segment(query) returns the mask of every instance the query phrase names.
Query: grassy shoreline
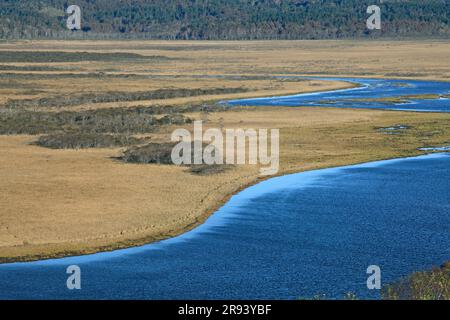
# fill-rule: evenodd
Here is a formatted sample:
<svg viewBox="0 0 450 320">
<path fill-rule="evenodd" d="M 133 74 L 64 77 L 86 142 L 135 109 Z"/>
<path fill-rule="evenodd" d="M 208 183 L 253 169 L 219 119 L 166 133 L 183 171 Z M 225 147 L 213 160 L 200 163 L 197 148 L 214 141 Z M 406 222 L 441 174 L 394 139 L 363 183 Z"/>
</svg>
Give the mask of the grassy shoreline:
<svg viewBox="0 0 450 320">
<path fill-rule="evenodd" d="M 280 128 L 282 137 L 281 174 L 422 154 L 417 147 L 447 145 L 450 141 L 449 114 L 322 108 L 235 108 L 225 111 L 211 105 L 214 101 L 328 91 L 349 88 L 355 84 L 343 82 L 323 82 L 318 79 L 303 81 L 276 79 L 272 76 L 395 78 L 450 81 L 450 66 L 446 63 L 450 48 L 449 41 L 400 42 L 378 41 L 352 41 L 210 42 L 204 42 L 112 41 L 19 41 L 0 44 L 3 55 L 12 56 L 11 52 L 45 52 L 55 51 L 60 62 L 19 62 L 3 64 L 0 79 L 0 105 L 5 106 L 11 100 L 18 101 L 16 108 L 0 108 L 6 121 L 0 121 L 4 133 L 18 133 L 30 136 L 0 135 L 0 177 L 0 191 L 3 195 L 0 217 L 0 260 L 4 262 L 37 260 L 107 251 L 145 244 L 178 235 L 202 223 L 236 192 L 261 180 L 256 167 L 237 167 L 215 175 L 195 175 L 182 168 L 171 166 L 128 164 L 116 160 L 128 146 L 143 139 L 152 143 L 165 143 L 175 128 L 192 129 L 187 119 L 207 119 L 206 128 Z M 390 136 L 376 129 L 399 126 L 409 128 Z M 169 89 L 166 100 L 146 93 Z M 80 60 L 73 52 L 85 52 L 86 57 L 98 60 L 94 63 Z M 49 134 L 40 143 L 55 150 L 32 145 L 41 134 Z M 115 99 L 105 99 L 105 93 L 116 93 Z M 202 94 L 190 97 L 192 91 Z M 31 105 L 18 105 L 27 100 Z M 123 53 L 113 56 L 103 53 Z"/>
<path fill-rule="evenodd" d="M 242 185 L 232 193 L 225 195 L 221 201 L 217 203 L 215 207 L 208 211 L 203 213 L 196 219 L 187 225 L 179 228 L 162 233 L 156 236 L 151 236 L 133 240 L 121 241 L 114 245 L 94 247 L 89 249 L 69 251 L 51 254 L 33 255 L 14 258 L 4 258 L 0 257 L 0 264 L 21 263 L 63 258 L 90 255 L 105 252 L 113 252 L 111 251 L 126 249 L 148 245 L 179 236 L 189 232 L 201 225 L 229 201 L 233 196 L 250 187 L 267 180 L 278 177 L 305 172 L 320 170 L 331 168 L 337 168 L 345 166 L 363 164 L 378 161 L 385 161 L 420 156 L 433 153 L 440 153 L 438 152 L 422 152 L 417 150 L 416 154 L 412 155 L 396 156 L 388 158 L 374 158 L 369 161 L 347 163 L 342 165 L 318 167 L 314 169 L 302 171 L 290 171 L 282 172 L 276 175 L 257 179 L 248 184 Z"/>
</svg>

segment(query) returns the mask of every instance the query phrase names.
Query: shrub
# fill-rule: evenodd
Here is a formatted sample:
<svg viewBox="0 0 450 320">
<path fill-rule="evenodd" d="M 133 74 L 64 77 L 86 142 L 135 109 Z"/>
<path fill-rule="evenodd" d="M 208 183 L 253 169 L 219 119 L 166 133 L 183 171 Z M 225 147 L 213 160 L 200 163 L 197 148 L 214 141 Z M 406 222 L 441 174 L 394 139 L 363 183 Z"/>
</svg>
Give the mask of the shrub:
<svg viewBox="0 0 450 320">
<path fill-rule="evenodd" d="M 133 147 L 125 151 L 122 157 L 122 160 L 129 163 L 162 164 L 166 164 L 173 165 L 172 156 L 172 151 L 174 147 L 179 143 L 177 142 L 169 142 L 167 143 L 150 143 L 144 146 L 139 146 Z M 193 141 L 191 144 L 191 159 L 193 159 L 195 150 Z M 204 148 L 208 145 L 204 143 L 203 148 Z"/>
<path fill-rule="evenodd" d="M 68 133 L 56 134 L 42 136 L 34 143 L 37 145 L 48 148 L 55 149 L 72 149 L 95 148 L 117 147 L 126 146 L 142 143 L 146 140 L 144 139 L 140 139 L 123 135 L 98 134 L 74 133 L 75 134 Z"/>
<path fill-rule="evenodd" d="M 133 53 L 115 52 L 102 53 L 98 52 L 76 52 L 54 51 L 0 51 L 0 61 L 5 62 L 34 62 L 32 63 L 40 62 L 44 63 L 63 62 L 97 61 L 113 61 L 142 59 L 149 60 L 170 60 L 170 57 L 160 56 L 145 56 Z"/>
<path fill-rule="evenodd" d="M 0 134 L 35 134 L 58 133 L 62 131 L 68 132 L 89 133 L 104 133 L 125 134 L 148 133 L 153 132 L 157 126 L 170 124 L 175 125 L 182 125 L 193 121 L 181 114 L 170 114 L 162 117 L 158 117 L 152 114 L 151 108 L 143 109 L 124 109 L 103 109 L 75 112 L 39 112 L 23 110 L 0 113 Z"/>
<path fill-rule="evenodd" d="M 158 164 L 173 165 L 172 156 L 172 151 L 177 143 L 171 142 L 167 143 L 150 143 L 144 146 L 131 147 L 130 149 L 126 150 L 121 158 L 122 161 L 129 163 Z M 208 175 L 221 173 L 233 167 L 229 165 L 210 165 L 202 164 L 200 165 L 188 165 L 190 173 L 198 175 Z M 193 159 L 195 150 L 194 147 L 194 142 L 191 143 L 191 159 Z M 203 150 L 209 145 L 203 144 Z"/>
<path fill-rule="evenodd" d="M 131 101 L 154 100 L 166 99 L 184 97 L 190 97 L 208 95 L 236 93 L 246 92 L 249 90 L 240 86 L 235 88 L 216 88 L 196 89 L 174 88 L 160 89 L 152 91 L 128 92 L 114 92 L 92 93 L 82 93 L 67 95 L 63 95 L 40 98 L 28 99 L 9 100 L 4 106 L 8 108 L 14 108 L 57 107 L 73 106 L 91 103 L 101 103 L 122 102 Z"/>
<path fill-rule="evenodd" d="M 156 164 L 173 164 L 172 162 L 171 155 L 173 147 L 177 144 L 173 143 L 150 143 L 146 145 L 139 147 L 133 147 L 125 151 L 121 159 L 125 162 L 130 163 L 143 163 L 147 164 L 151 163 Z"/>
<path fill-rule="evenodd" d="M 395 283 L 386 287 L 382 292 L 383 299 L 390 300 L 450 300 L 450 262 L 448 262 L 440 268 L 436 268 L 430 271 L 421 272 L 417 272 Z"/>
</svg>

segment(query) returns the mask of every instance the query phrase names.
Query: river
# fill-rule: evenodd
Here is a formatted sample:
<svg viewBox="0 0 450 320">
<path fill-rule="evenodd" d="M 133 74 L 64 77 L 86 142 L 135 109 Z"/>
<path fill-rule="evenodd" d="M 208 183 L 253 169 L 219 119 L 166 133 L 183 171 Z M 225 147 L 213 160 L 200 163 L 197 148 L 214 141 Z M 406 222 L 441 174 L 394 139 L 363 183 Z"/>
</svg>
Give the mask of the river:
<svg viewBox="0 0 450 320">
<path fill-rule="evenodd" d="M 435 112 L 450 112 L 450 82 L 446 82 L 418 80 L 398 80 L 376 79 L 348 78 L 310 78 L 308 79 L 345 81 L 355 84 L 357 87 L 349 89 L 313 93 L 301 94 L 279 97 L 271 97 L 233 100 L 225 102 L 231 105 L 248 106 L 291 106 L 295 107 L 306 106 L 348 108 L 357 108 L 380 109 L 408 111 Z M 397 102 L 395 98 L 401 98 Z"/>
<path fill-rule="evenodd" d="M 379 290 L 369 290 L 366 285 L 368 265 L 378 265 L 382 272 L 382 284 L 387 284 L 413 272 L 426 269 L 450 259 L 450 152 L 412 158 L 383 161 L 359 165 L 306 172 L 271 179 L 246 189 L 235 196 L 203 224 L 192 231 L 171 239 L 140 247 L 92 255 L 26 263 L 0 264 L 0 299 L 300 299 L 323 295 L 330 299 L 339 299 L 351 292 L 364 299 L 379 299 Z M 354 82 L 358 87 L 345 90 L 278 97 L 229 101 L 234 105 L 318 106 L 450 112 L 450 99 L 442 97 L 450 93 L 450 84 L 446 82 L 401 80 L 326 78 Z M 66 267 L 77 264 L 81 269 L 82 289 L 71 291 L 66 288 Z M 425 94 L 442 96 L 434 99 L 409 98 L 401 103 L 383 102 L 378 98 L 391 98 Z"/>
<path fill-rule="evenodd" d="M 366 285 L 368 265 L 377 265 L 381 268 L 383 285 L 416 271 L 426 269 L 450 259 L 450 153 L 441 153 L 414 158 L 393 160 L 306 172 L 274 178 L 248 188 L 236 195 L 202 225 L 190 232 L 171 239 L 140 247 L 93 255 L 27 263 L 0 264 L 0 299 L 297 299 L 323 295 L 330 299 L 339 299 L 349 292 L 356 293 L 359 298 L 377 299 L 381 296 L 378 290 L 369 290 Z M 82 289 L 71 291 L 66 288 L 66 267 L 76 264 L 81 268 Z"/>
</svg>

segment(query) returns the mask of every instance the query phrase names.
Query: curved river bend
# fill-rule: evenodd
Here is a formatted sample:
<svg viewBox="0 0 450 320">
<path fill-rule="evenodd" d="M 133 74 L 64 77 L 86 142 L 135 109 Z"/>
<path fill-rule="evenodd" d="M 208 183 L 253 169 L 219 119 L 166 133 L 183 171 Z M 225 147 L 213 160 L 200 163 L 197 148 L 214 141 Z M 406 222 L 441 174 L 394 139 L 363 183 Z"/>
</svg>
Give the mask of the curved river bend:
<svg viewBox="0 0 450 320">
<path fill-rule="evenodd" d="M 0 299 L 222 299 L 289 299 L 306 298 L 325 293 L 328 298 L 342 298 L 346 292 L 355 292 L 360 298 L 379 299 L 379 292 L 368 290 L 366 284 L 366 270 L 369 265 L 381 266 L 383 283 L 387 283 L 418 270 L 426 269 L 450 259 L 450 236 L 450 153 L 442 153 L 407 159 L 393 160 L 295 174 L 271 179 L 249 188 L 236 195 L 204 224 L 190 232 L 175 238 L 141 247 L 94 255 L 36 262 L 0 265 Z M 82 272 L 82 290 L 70 292 L 66 287 L 66 267 L 73 264 L 80 265 Z"/>
<path fill-rule="evenodd" d="M 86 256 L 36 262 L 0 265 L 0 299 L 263 299 L 288 299 L 307 298 L 323 294 L 330 298 L 341 298 L 348 292 L 356 293 L 360 298 L 379 299 L 379 291 L 368 291 L 366 270 L 369 265 L 381 266 L 383 283 L 388 283 L 414 271 L 426 269 L 450 259 L 450 153 L 443 153 L 414 158 L 377 162 L 361 165 L 307 172 L 271 179 L 249 188 L 236 195 L 204 224 L 192 231 L 175 238 L 141 247 Z M 446 96 L 450 93 L 449 82 L 339 78 L 361 85 L 353 89 L 279 97 L 231 101 L 230 104 L 251 105 L 324 106 L 450 112 L 450 101 Z M 66 287 L 66 268 L 70 265 L 80 265 L 82 272 L 82 291 L 69 291 Z M 377 98 L 391 98 L 425 94 L 441 96 L 436 99 L 411 98 L 400 104 L 382 102 Z"/>
<path fill-rule="evenodd" d="M 363 78 L 308 78 L 306 79 L 327 80 L 334 80 L 350 82 L 359 86 L 355 88 L 325 92 L 301 94 L 279 97 L 258 98 L 234 100 L 226 102 L 231 105 L 250 106 L 311 106 L 324 107 L 357 108 L 381 109 L 411 111 L 434 112 L 450 112 L 450 82 L 411 80 L 361 79 Z M 400 101 L 392 100 L 396 98 L 401 98 Z"/>
</svg>

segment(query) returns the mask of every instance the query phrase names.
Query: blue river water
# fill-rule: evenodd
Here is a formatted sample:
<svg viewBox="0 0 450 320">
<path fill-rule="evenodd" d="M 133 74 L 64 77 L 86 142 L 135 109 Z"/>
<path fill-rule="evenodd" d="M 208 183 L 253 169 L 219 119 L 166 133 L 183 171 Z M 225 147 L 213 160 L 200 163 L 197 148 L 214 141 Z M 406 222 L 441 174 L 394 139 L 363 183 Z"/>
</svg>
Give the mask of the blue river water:
<svg viewBox="0 0 450 320">
<path fill-rule="evenodd" d="M 287 96 L 245 99 L 227 101 L 226 103 L 231 105 L 250 106 L 308 106 L 350 108 L 358 108 L 381 109 L 410 111 L 433 112 L 450 112 L 450 99 L 446 97 L 450 92 L 450 82 L 411 80 L 364 79 L 362 78 L 314 78 L 314 79 L 347 81 L 359 85 L 355 88 L 325 92 L 301 94 Z M 376 101 L 376 99 L 414 96 L 418 95 L 440 95 L 439 99 L 419 99 L 412 97 L 407 98 L 400 103 L 389 103 L 381 101 Z M 361 99 L 368 99 L 368 101 L 361 101 Z"/>
<path fill-rule="evenodd" d="M 380 297 L 379 290 L 368 290 L 366 283 L 368 265 L 379 265 L 382 273 L 382 285 L 419 270 L 424 270 L 450 259 L 450 153 L 440 153 L 413 158 L 390 160 L 337 168 L 325 169 L 273 178 L 246 189 L 235 196 L 202 225 L 192 231 L 177 237 L 146 246 L 93 255 L 35 262 L 0 265 L 0 299 L 296 299 L 324 295 L 331 299 L 340 299 L 350 291 L 365 299 L 376 299 Z M 70 291 L 66 287 L 68 265 L 78 265 L 81 269 L 81 290 Z"/>
</svg>

